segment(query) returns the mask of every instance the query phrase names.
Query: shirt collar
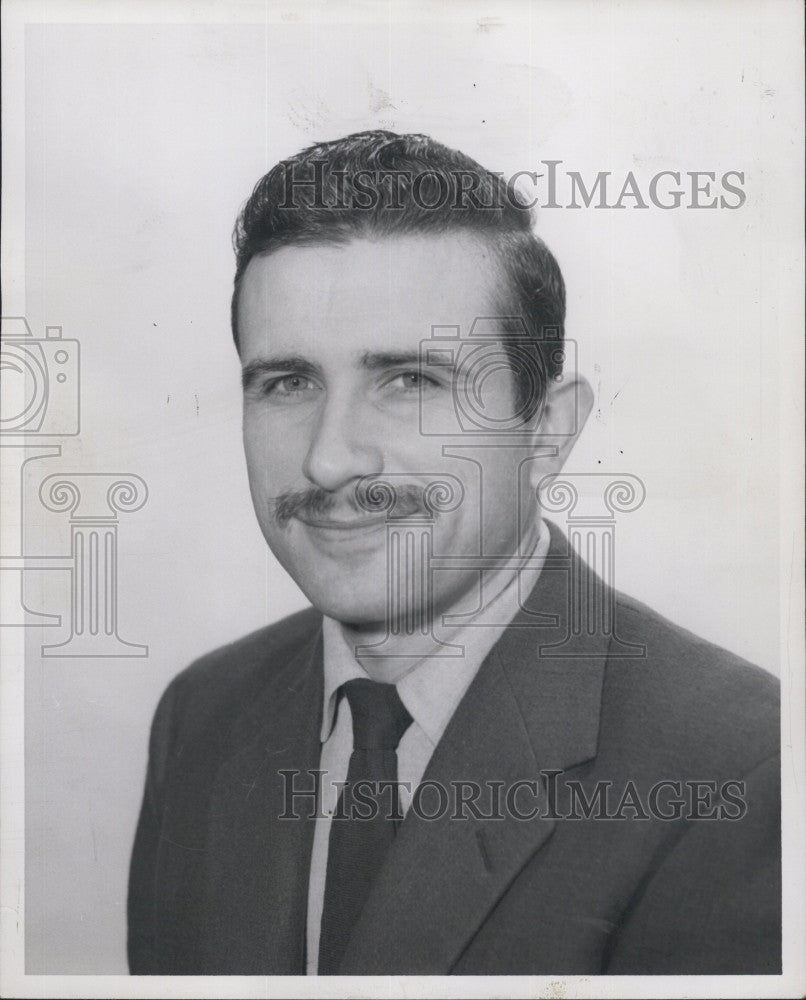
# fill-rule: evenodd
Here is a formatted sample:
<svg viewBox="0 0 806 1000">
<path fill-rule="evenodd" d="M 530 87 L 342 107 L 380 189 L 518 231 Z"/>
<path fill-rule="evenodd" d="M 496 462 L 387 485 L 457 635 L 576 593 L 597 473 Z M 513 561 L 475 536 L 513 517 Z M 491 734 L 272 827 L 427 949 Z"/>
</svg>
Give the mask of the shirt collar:
<svg viewBox="0 0 806 1000">
<path fill-rule="evenodd" d="M 541 522 L 538 539 L 532 554 L 539 560 L 539 566 L 518 572 L 495 597 L 477 610 L 469 622 L 442 635 L 443 641 L 463 647 L 463 653 L 455 656 L 426 656 L 412 665 L 396 683 L 399 695 L 409 713 L 435 748 L 463 696 L 484 660 L 520 608 L 521 591 L 531 592 L 538 578 L 550 544 L 549 533 Z M 349 680 L 369 676 L 356 658 L 353 646 L 347 639 L 339 622 L 325 616 L 323 620 L 324 694 L 321 741 L 325 743 L 333 730 L 339 688 Z M 498 623 L 494 625 L 482 625 L 478 623 L 483 615 L 486 620 Z"/>
<path fill-rule="evenodd" d="M 326 742 L 334 726 L 338 691 L 343 684 L 350 680 L 369 676 L 356 659 L 354 653 L 344 634 L 340 623 L 324 615 L 323 624 L 324 696 L 321 735 L 321 742 Z"/>
</svg>

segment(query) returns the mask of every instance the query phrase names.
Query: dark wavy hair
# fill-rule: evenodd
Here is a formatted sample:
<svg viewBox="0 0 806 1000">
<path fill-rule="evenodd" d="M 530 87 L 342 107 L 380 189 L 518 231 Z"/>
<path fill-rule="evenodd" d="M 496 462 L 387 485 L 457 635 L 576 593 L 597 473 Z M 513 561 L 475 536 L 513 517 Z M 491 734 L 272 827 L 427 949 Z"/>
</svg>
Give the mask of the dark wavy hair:
<svg viewBox="0 0 806 1000">
<path fill-rule="evenodd" d="M 315 144 L 274 166 L 258 183 L 239 214 L 232 238 L 237 260 L 230 316 L 234 341 L 238 347 L 238 300 L 241 281 L 251 258 L 288 245 L 344 244 L 360 238 L 433 233 L 468 232 L 485 241 L 496 252 L 505 280 L 497 307 L 504 332 L 519 338 L 520 350 L 510 353 L 520 411 L 527 420 L 542 406 L 548 380 L 561 375 L 565 312 L 565 289 L 559 265 L 544 243 L 533 233 L 531 211 L 513 186 L 466 155 L 421 134 L 399 134 L 381 129 L 356 133 L 333 141 Z M 532 343 L 534 364 L 523 368 L 523 342 Z"/>
</svg>

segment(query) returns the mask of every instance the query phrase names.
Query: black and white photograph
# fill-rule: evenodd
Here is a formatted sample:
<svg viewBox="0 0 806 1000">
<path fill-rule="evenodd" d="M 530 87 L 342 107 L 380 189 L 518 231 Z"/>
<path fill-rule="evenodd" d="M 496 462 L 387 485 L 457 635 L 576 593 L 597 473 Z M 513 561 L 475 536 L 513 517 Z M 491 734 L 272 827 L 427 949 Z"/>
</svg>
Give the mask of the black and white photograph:
<svg viewBox="0 0 806 1000">
<path fill-rule="evenodd" d="M 2 513 L 0 517 L 0 995 L 26 997 L 802 997 L 806 989 L 803 503 L 804 66 L 802 6 L 788 0 L 318 0 L 8 1 L 2 8 Z"/>
</svg>

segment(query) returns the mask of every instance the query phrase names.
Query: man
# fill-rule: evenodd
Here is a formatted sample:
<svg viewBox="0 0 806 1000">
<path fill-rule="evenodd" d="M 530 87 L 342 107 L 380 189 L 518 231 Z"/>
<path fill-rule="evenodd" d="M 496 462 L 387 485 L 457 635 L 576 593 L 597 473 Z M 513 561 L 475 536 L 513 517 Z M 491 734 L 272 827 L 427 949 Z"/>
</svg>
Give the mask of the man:
<svg viewBox="0 0 806 1000">
<path fill-rule="evenodd" d="M 468 158 L 425 137 L 371 131 L 315 146 L 273 168 L 258 184 L 238 219 L 232 323 L 243 371 L 245 448 L 252 498 L 266 541 L 314 607 L 206 656 L 172 681 L 154 717 L 145 795 L 132 859 L 129 900 L 129 954 L 132 973 L 285 974 L 425 974 L 772 973 L 780 971 L 780 830 L 777 690 L 771 677 L 612 591 L 541 514 L 539 497 L 559 474 L 592 404 L 590 388 L 563 359 L 565 292 L 558 265 L 531 228 L 530 215 L 512 187 Z"/>
</svg>

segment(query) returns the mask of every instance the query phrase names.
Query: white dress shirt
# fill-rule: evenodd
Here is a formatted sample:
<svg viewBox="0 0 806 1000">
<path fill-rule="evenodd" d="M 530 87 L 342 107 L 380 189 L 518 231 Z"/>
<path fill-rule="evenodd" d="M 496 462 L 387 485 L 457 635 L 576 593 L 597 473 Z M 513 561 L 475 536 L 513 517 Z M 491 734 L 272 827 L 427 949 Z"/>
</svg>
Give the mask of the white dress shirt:
<svg viewBox="0 0 806 1000">
<path fill-rule="evenodd" d="M 451 718 L 485 658 L 520 609 L 520 594 L 528 595 L 541 572 L 539 567 L 513 573 L 501 590 L 477 612 L 471 622 L 452 630 L 437 629 L 440 640 L 464 647 L 461 655 L 446 657 L 426 655 L 408 666 L 395 683 L 401 699 L 413 720 L 401 740 L 397 751 L 400 807 L 405 816 L 415 789 L 422 779 L 427 765 Z M 341 785 L 346 781 L 352 748 L 352 721 L 347 698 L 338 699 L 338 689 L 348 680 L 370 676 L 355 657 L 353 644 L 348 640 L 340 623 L 325 616 L 323 623 L 324 695 L 321 737 L 321 800 L 315 827 L 308 890 L 306 971 L 310 976 L 317 973 L 331 818 L 336 807 Z M 533 555 L 542 562 L 549 548 L 549 534 L 541 521 Z M 483 616 L 496 625 L 472 624 Z"/>
</svg>

